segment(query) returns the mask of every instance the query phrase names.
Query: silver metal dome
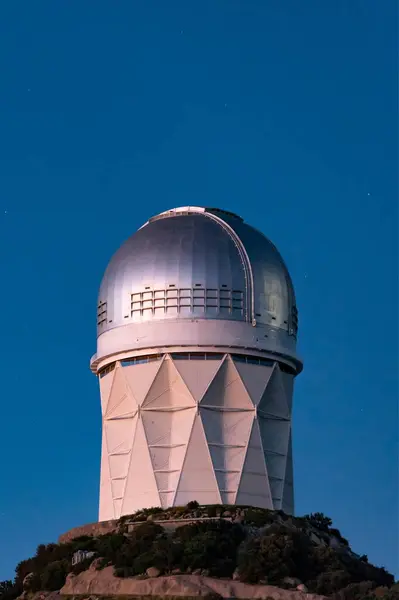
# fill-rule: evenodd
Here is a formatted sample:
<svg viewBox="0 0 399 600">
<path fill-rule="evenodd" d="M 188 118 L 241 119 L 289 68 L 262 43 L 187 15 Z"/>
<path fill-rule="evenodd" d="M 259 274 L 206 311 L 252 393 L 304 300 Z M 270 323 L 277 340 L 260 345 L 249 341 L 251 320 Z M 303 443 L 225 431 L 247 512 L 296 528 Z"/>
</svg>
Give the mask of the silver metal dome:
<svg viewBox="0 0 399 600">
<path fill-rule="evenodd" d="M 297 313 L 293 286 L 286 266 L 275 246 L 261 233 L 230 212 L 213 208 L 183 207 L 170 210 L 153 217 L 123 244 L 110 261 L 101 284 L 98 303 L 98 337 L 108 331 L 129 324 L 163 320 L 221 320 L 246 322 L 253 326 L 266 325 L 296 338 L 297 329 Z"/>
</svg>

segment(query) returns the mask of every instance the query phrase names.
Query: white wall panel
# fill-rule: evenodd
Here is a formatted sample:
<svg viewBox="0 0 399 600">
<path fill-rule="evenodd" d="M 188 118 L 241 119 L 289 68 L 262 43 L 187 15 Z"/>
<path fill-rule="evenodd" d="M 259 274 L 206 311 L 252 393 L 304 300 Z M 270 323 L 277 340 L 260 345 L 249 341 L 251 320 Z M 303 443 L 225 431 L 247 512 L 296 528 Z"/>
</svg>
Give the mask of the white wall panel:
<svg viewBox="0 0 399 600">
<path fill-rule="evenodd" d="M 235 366 L 230 358 L 226 357 L 215 376 L 214 380 L 212 381 L 201 401 L 201 406 L 209 406 L 227 409 L 234 409 L 239 410 L 253 408 L 253 404 Z"/>
<path fill-rule="evenodd" d="M 191 500 L 196 500 L 200 502 L 199 498 L 208 497 L 208 504 L 220 503 L 220 496 L 205 435 L 199 414 L 195 419 L 190 439 L 188 445 L 174 502 L 177 505 L 184 504 L 184 499 L 191 495 Z"/>
<path fill-rule="evenodd" d="M 182 379 L 178 371 L 170 359 L 165 359 L 155 377 L 146 397 L 143 402 L 143 408 L 161 408 L 170 409 L 191 406 L 195 406 L 196 403 Z"/>
<path fill-rule="evenodd" d="M 282 374 L 279 369 L 275 368 L 271 376 L 267 386 L 257 408 L 263 413 L 283 418 L 289 418 L 290 413 L 285 393 L 285 390 L 282 381 Z"/>
<path fill-rule="evenodd" d="M 161 365 L 161 361 L 154 361 L 149 363 L 139 364 L 134 364 L 130 366 L 122 367 L 128 385 L 136 402 L 140 405 L 142 404 L 148 392 Z"/>
<path fill-rule="evenodd" d="M 99 381 L 101 401 L 102 414 L 104 415 L 106 412 L 107 405 L 110 393 L 115 372 L 115 368 L 114 370 L 108 373 L 102 377 L 99 377 Z"/>
<path fill-rule="evenodd" d="M 196 402 L 200 401 L 213 379 L 222 362 L 221 360 L 208 360 L 199 362 L 198 360 L 176 360 L 174 363 L 181 376 L 191 393 Z"/>
<path fill-rule="evenodd" d="M 273 367 L 243 363 L 244 362 L 234 361 L 235 366 L 254 405 L 258 406 L 273 371 Z"/>
</svg>

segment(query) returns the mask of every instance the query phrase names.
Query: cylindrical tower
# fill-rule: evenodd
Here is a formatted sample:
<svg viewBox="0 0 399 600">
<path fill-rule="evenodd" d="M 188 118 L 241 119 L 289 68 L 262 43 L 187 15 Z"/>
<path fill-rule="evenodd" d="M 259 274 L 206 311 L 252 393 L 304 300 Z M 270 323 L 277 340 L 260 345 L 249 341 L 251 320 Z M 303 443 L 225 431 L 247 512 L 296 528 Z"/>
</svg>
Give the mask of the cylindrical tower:
<svg viewBox="0 0 399 600">
<path fill-rule="evenodd" d="M 183 505 L 192 500 L 205 504 L 243 504 L 294 512 L 291 430 L 291 410 L 294 378 L 303 367 L 296 354 L 297 312 L 293 287 L 288 271 L 277 249 L 264 235 L 230 212 L 213 208 L 183 207 L 170 210 L 153 217 L 122 245 L 107 267 L 100 289 L 97 310 L 98 335 L 97 352 L 91 360 L 91 370 L 99 376 L 103 425 L 99 520 L 110 520 L 146 507 Z"/>
</svg>

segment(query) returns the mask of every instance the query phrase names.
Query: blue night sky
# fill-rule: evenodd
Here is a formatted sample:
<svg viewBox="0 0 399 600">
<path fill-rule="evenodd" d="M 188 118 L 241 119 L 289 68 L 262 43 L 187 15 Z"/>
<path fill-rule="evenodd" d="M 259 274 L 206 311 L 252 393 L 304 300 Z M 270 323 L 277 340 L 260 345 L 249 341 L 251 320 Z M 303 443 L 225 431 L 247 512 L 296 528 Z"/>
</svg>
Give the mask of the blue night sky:
<svg viewBox="0 0 399 600">
<path fill-rule="evenodd" d="M 0 10 L 0 264 L 2 328 L 0 353 L 1 403 L 0 579 L 12 577 L 16 563 L 73 526 L 97 520 L 101 428 L 98 383 L 89 370 L 89 359 L 95 351 L 97 290 L 107 261 L 120 244 L 150 216 L 171 207 L 189 204 L 219 206 L 236 212 L 271 237 L 286 260 L 296 287 L 300 319 L 300 352 L 306 365 L 296 384 L 294 418 L 294 446 L 297 514 L 318 511 L 328 514 L 357 551 L 398 574 L 398 480 L 397 147 L 397 0 L 122 0 L 118 1 L 2 0 Z"/>
</svg>

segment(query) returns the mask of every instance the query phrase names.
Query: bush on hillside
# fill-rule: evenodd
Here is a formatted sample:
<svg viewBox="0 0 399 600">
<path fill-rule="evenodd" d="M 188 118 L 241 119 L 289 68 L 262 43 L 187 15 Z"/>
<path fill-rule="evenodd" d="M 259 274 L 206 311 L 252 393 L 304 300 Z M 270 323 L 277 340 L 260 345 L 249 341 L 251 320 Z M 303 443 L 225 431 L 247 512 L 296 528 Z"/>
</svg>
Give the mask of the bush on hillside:
<svg viewBox="0 0 399 600">
<path fill-rule="evenodd" d="M 330 527 L 332 526 L 332 521 L 330 518 L 319 512 L 315 512 L 317 513 L 312 513 L 303 517 L 313 526 L 321 531 L 328 532 Z"/>
<path fill-rule="evenodd" d="M 260 528 L 271 523 L 275 522 L 275 514 L 270 510 L 264 509 L 250 508 L 245 511 L 245 522 L 250 525 Z"/>
<path fill-rule="evenodd" d="M 299 578 L 303 581 L 308 580 L 317 575 L 320 567 L 312 561 L 312 553 L 313 547 L 308 537 L 299 530 L 292 530 L 281 524 L 274 524 L 263 535 L 249 539 L 243 546 L 238 556 L 238 569 L 241 580 L 250 583 L 256 583 L 267 577 L 268 583 L 278 585 L 287 576 Z"/>
<path fill-rule="evenodd" d="M 40 590 L 53 591 L 59 590 L 65 583 L 66 577 L 70 570 L 70 563 L 66 560 L 61 560 L 49 563 L 44 569 L 42 573 L 40 578 L 41 582 Z M 33 591 L 40 591 L 38 590 L 32 590 Z"/>
<path fill-rule="evenodd" d="M 4 581 L 0 581 L 0 600 L 15 600 L 22 592 L 22 586 L 19 586 L 10 580 L 6 580 Z"/>
<path fill-rule="evenodd" d="M 222 577 L 230 577 L 236 568 L 237 549 L 245 537 L 245 533 L 241 527 L 224 520 L 219 521 L 206 521 L 198 523 L 186 525 L 176 530 L 175 535 L 175 539 L 180 541 L 183 546 L 183 551 L 181 563 L 177 565 L 184 570 L 188 568 L 194 569 L 205 569 L 209 571 L 211 575 Z"/>
</svg>

